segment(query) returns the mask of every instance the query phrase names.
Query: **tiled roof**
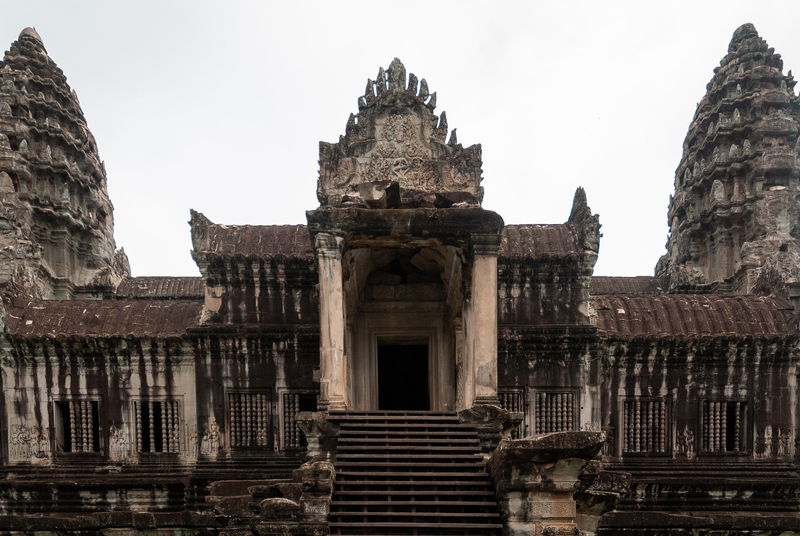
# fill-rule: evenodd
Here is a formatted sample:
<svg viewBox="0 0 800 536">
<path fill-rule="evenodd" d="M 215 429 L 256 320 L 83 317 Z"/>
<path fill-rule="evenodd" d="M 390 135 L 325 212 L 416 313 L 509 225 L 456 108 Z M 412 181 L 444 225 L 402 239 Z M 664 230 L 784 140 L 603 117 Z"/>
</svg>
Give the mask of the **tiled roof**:
<svg viewBox="0 0 800 536">
<path fill-rule="evenodd" d="M 723 296 L 707 294 L 675 294 L 646 296 L 612 295 L 594 296 L 591 302 L 592 308 L 596 314 L 596 327 L 610 337 L 628 339 L 639 337 L 665 337 L 688 338 L 711 336 L 738 336 L 777 337 L 797 334 L 797 328 L 793 313 L 787 309 L 785 303 L 774 298 L 755 296 Z"/>
<path fill-rule="evenodd" d="M 208 253 L 222 255 L 237 255 L 261 257 L 313 258 L 313 248 L 307 226 L 303 225 L 266 225 L 262 226 L 209 224 L 208 231 Z M 557 225 L 507 225 L 503 230 L 499 256 L 509 258 L 520 258 L 539 259 L 571 257 L 577 254 L 574 234 L 566 224 Z"/>
<path fill-rule="evenodd" d="M 9 333 L 20 336 L 64 336 L 175 337 L 184 335 L 187 328 L 197 325 L 203 305 L 201 300 L 131 300 L 127 301 L 109 300 L 42 300 L 31 302 L 24 307 L 9 308 L 6 313 L 5 320 Z"/>
<path fill-rule="evenodd" d="M 116 291 L 116 297 L 122 299 L 203 299 L 205 291 L 202 277 L 132 277 L 122 281 Z"/>
<path fill-rule="evenodd" d="M 642 295 L 640 294 L 652 295 L 661 294 L 662 290 L 659 281 L 656 277 L 650 276 L 620 277 L 598 276 L 593 276 L 590 283 L 590 295 L 597 295 L 621 294 L 630 295 Z"/>
</svg>

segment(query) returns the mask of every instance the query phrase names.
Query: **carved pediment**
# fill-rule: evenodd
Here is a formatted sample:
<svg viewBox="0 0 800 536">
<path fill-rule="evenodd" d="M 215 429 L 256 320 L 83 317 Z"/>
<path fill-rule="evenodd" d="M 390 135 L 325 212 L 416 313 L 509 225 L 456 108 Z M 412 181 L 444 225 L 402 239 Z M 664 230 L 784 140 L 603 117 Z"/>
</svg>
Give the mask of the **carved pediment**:
<svg viewBox="0 0 800 536">
<path fill-rule="evenodd" d="M 436 94 L 430 94 L 425 79 L 419 81 L 414 74 L 406 75 L 405 66 L 396 58 L 387 70 L 380 69 L 376 81 L 368 80 L 365 95 L 359 98 L 359 113 L 349 117 L 344 134 L 336 144 L 320 142 L 320 169 L 318 185 L 318 197 L 322 206 L 358 205 L 374 207 L 393 183 L 399 184 L 400 198 L 395 206 L 433 206 L 438 193 L 440 207 L 460 203 L 479 204 L 482 198 L 481 146 L 477 144 L 466 148 L 457 143 L 455 129 L 447 142 L 447 121 L 445 112 L 439 118 L 435 114 Z M 448 200 L 442 205 L 442 196 Z"/>
</svg>

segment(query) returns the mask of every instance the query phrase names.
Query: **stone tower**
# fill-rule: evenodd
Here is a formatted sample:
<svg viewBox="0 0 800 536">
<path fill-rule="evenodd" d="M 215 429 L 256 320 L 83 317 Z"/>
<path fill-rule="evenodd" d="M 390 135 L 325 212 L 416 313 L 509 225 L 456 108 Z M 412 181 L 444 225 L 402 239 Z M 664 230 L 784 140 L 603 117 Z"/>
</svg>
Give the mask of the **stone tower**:
<svg viewBox="0 0 800 536">
<path fill-rule="evenodd" d="M 34 29 L 26 28 L 0 62 L 0 288 L 5 295 L 13 294 L 18 297 L 55 298 L 95 297 L 114 288 L 122 276 L 129 272 L 127 259 L 121 250 L 115 254 L 112 208 L 106 189 L 106 174 L 77 98 L 62 72 L 49 57 L 41 39 Z"/>
<path fill-rule="evenodd" d="M 798 160 L 798 125 L 800 121 L 800 101 L 793 91 L 795 82 L 790 72 L 784 76 L 782 59 L 758 34 L 752 24 L 745 24 L 735 31 L 728 50 L 707 86 L 707 93 L 699 104 L 683 145 L 683 155 L 675 177 L 675 194 L 669 205 L 670 235 L 666 253 L 659 262 L 655 272 L 671 291 L 718 291 L 742 294 L 790 290 L 800 282 L 800 205 L 797 197 L 800 186 L 800 164 Z"/>
</svg>

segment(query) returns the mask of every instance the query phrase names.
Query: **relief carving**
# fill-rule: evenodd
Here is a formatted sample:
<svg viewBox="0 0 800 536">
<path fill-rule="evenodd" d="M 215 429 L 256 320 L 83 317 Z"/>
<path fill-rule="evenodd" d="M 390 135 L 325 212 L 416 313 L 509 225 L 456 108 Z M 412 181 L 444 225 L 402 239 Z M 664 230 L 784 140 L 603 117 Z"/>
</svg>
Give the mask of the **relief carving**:
<svg viewBox="0 0 800 536">
<path fill-rule="evenodd" d="M 10 450 L 10 458 L 20 460 L 40 460 L 50 458 L 50 451 L 49 438 L 46 430 L 37 425 L 30 427 L 20 423 L 11 425 Z"/>
<path fill-rule="evenodd" d="M 128 456 L 128 430 L 127 426 L 123 424 L 118 427 L 114 424 L 112 424 L 109 430 L 109 458 L 113 461 L 119 462 L 125 460 Z"/>
<path fill-rule="evenodd" d="M 682 430 L 678 432 L 676 439 L 676 457 L 683 458 L 692 459 L 695 457 L 694 438 L 694 433 L 691 427 L 687 423 Z"/>
<path fill-rule="evenodd" d="M 381 70 L 376 81 L 369 81 L 365 95 L 359 101 L 359 114 L 349 118 L 344 134 L 336 144 L 320 143 L 320 171 L 317 191 L 322 205 L 348 201 L 358 204 L 359 192 L 353 187 L 366 182 L 395 181 L 401 189 L 428 193 L 454 191 L 471 194 L 471 204 L 479 204 L 483 194 L 481 183 L 481 152 L 479 144 L 466 148 L 457 143 L 454 129 L 446 145 L 447 127 L 446 114 L 434 115 L 435 95 L 428 92 L 426 83 L 422 80 L 417 88 L 416 77 L 412 74 L 406 83 L 405 69 L 399 60 L 394 60 L 388 70 Z"/>
<path fill-rule="evenodd" d="M 204 433 L 202 437 L 200 449 L 201 454 L 205 455 L 216 456 L 220 448 L 220 434 L 218 425 L 214 416 L 210 416 L 206 424 Z"/>
</svg>

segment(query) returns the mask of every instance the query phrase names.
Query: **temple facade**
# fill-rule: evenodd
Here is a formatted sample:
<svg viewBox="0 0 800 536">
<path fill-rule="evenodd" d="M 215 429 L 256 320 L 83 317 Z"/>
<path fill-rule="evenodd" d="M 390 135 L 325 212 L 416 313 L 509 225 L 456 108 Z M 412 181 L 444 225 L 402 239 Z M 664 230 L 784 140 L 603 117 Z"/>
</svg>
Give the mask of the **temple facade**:
<svg viewBox="0 0 800 536">
<path fill-rule="evenodd" d="M 318 206 L 306 213 L 306 224 L 259 226 L 219 224 L 192 210 L 189 224 L 199 277 L 132 277 L 124 251 L 116 249 L 106 174 L 78 101 L 35 30 L 25 28 L 0 62 L 0 383 L 0 531 L 22 533 L 250 535 L 398 534 L 771 535 L 800 533 L 800 476 L 797 472 L 800 273 L 800 101 L 779 57 L 748 23 L 738 28 L 690 124 L 669 205 L 670 237 L 653 277 L 593 276 L 600 245 L 600 221 L 579 187 L 565 223 L 506 225 L 499 214 L 483 208 L 481 145 L 463 147 L 436 107 L 438 97 L 397 59 L 370 80 L 337 143 L 320 143 Z"/>
</svg>

